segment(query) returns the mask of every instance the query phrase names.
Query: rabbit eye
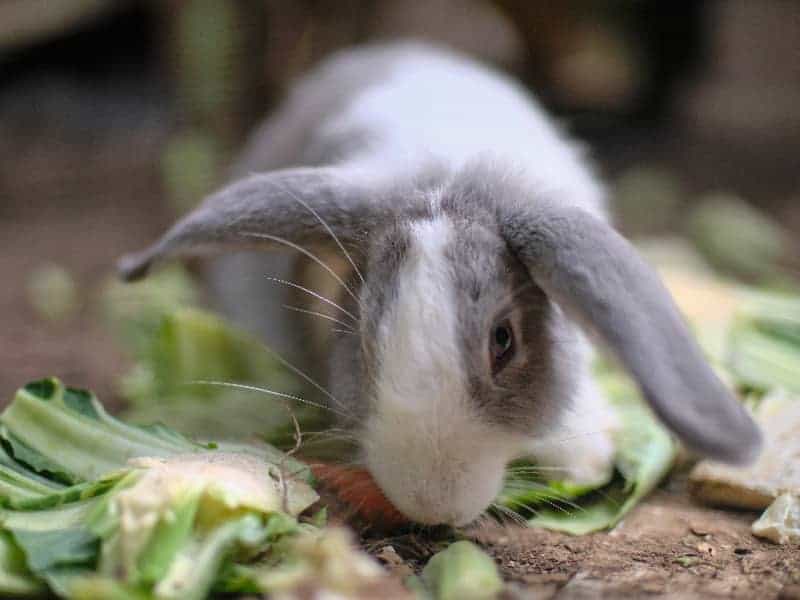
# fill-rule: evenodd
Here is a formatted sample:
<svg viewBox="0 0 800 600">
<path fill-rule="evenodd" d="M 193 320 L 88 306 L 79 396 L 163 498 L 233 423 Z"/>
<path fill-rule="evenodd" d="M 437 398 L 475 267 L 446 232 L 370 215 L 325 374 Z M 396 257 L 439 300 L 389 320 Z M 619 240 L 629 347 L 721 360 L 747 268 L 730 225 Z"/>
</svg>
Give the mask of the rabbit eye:
<svg viewBox="0 0 800 600">
<path fill-rule="evenodd" d="M 503 321 L 494 327 L 491 334 L 490 343 L 490 355 L 492 366 L 492 373 L 496 374 L 505 367 L 514 354 L 514 340 L 513 331 L 511 325 L 508 321 Z"/>
</svg>

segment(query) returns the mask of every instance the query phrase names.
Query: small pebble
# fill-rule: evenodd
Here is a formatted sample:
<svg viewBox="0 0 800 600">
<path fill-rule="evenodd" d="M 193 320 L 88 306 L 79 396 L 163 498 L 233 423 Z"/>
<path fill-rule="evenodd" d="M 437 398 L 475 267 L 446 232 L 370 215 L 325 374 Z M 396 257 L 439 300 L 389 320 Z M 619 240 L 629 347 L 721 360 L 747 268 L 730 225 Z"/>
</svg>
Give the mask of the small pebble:
<svg viewBox="0 0 800 600">
<path fill-rule="evenodd" d="M 382 548 L 376 555 L 392 573 L 402 578 L 413 575 L 414 573 L 412 568 L 402 559 L 393 546 L 387 545 Z"/>
<path fill-rule="evenodd" d="M 706 555 L 712 557 L 716 554 L 716 549 L 708 543 L 701 543 L 697 545 L 697 549 L 701 554 Z"/>
</svg>

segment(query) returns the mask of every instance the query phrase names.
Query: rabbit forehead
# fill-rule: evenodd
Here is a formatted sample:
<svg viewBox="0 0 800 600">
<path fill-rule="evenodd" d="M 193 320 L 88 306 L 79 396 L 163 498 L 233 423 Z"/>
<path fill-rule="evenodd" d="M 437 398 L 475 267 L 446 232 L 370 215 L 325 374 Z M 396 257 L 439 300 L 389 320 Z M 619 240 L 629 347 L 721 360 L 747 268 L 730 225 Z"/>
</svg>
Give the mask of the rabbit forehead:
<svg viewBox="0 0 800 600">
<path fill-rule="evenodd" d="M 366 286 L 365 307 L 365 355 L 374 357 L 370 379 L 373 385 L 372 396 L 376 404 L 395 404 L 404 411 L 461 411 L 483 419 L 482 398 L 476 397 L 476 376 L 485 382 L 489 375 L 488 336 L 495 319 L 515 309 L 512 293 L 523 275 L 514 270 L 507 250 L 497 234 L 483 225 L 434 209 L 431 213 L 398 226 L 380 242 L 369 271 L 370 284 Z M 517 321 L 525 321 L 528 315 L 518 310 Z"/>
<path fill-rule="evenodd" d="M 447 255 L 455 234 L 452 221 L 442 214 L 410 223 L 406 232 L 407 240 L 402 261 L 398 266 L 394 287 L 393 301 L 381 318 L 375 335 L 379 357 L 379 369 L 376 388 L 376 399 L 384 411 L 390 408 L 411 412 L 427 412 L 444 402 L 463 402 L 467 393 L 466 378 L 458 345 L 458 326 L 454 310 L 456 294 L 450 261 Z"/>
</svg>

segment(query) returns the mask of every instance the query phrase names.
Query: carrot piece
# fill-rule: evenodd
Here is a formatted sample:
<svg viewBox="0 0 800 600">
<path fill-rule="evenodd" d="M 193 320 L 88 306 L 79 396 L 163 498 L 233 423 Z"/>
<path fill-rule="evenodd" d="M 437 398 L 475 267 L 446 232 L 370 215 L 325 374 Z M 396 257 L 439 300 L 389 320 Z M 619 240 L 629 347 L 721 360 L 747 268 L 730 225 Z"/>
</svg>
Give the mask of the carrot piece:
<svg viewBox="0 0 800 600">
<path fill-rule="evenodd" d="M 408 523 L 409 519 L 405 516 L 391 503 L 366 469 L 340 465 L 320 463 L 310 465 L 315 477 L 333 492 L 358 515 L 371 523 L 391 527 Z"/>
</svg>

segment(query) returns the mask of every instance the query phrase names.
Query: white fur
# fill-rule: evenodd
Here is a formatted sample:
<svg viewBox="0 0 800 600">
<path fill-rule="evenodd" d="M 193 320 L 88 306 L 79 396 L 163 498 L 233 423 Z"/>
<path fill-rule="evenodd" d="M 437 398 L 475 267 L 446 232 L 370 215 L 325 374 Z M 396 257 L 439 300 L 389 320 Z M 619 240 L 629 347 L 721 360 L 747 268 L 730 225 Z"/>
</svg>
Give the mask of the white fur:
<svg viewBox="0 0 800 600">
<path fill-rule="evenodd" d="M 355 96 L 337 115 L 324 122 L 318 134 L 321 138 L 356 139 L 365 132 L 369 143 L 354 156 L 349 156 L 346 161 L 383 176 L 399 176 L 413 172 L 421 164 L 432 159 L 457 169 L 479 156 L 498 158 L 502 163 L 516 167 L 531 180 L 531 189 L 558 196 L 564 203 L 573 203 L 599 215 L 604 214 L 604 191 L 587 167 L 579 147 L 567 141 L 536 101 L 519 85 L 502 75 L 465 58 L 421 45 L 406 44 L 397 46 L 391 58 L 386 61 L 384 79 Z"/>
<path fill-rule="evenodd" d="M 538 463 L 561 471 L 549 473 L 554 477 L 564 477 L 577 484 L 591 486 L 606 483 L 612 474 L 615 449 L 613 437 L 620 425 L 606 398 L 589 372 L 589 362 L 581 365 L 582 374 L 575 373 L 579 386 L 562 415 L 558 427 L 549 433 L 530 440 L 528 450 Z"/>
<path fill-rule="evenodd" d="M 452 236 L 453 224 L 444 215 L 413 225 L 406 260 L 400 269 L 396 301 L 383 319 L 378 334 L 380 372 L 377 379 L 374 411 L 365 428 L 364 447 L 367 464 L 379 484 L 397 507 L 416 521 L 429 524 L 445 523 L 464 524 L 478 516 L 494 498 L 500 489 L 505 465 L 519 450 L 520 440 L 493 429 L 474 413 L 461 359 L 454 310 L 456 299 L 444 252 Z"/>
</svg>

